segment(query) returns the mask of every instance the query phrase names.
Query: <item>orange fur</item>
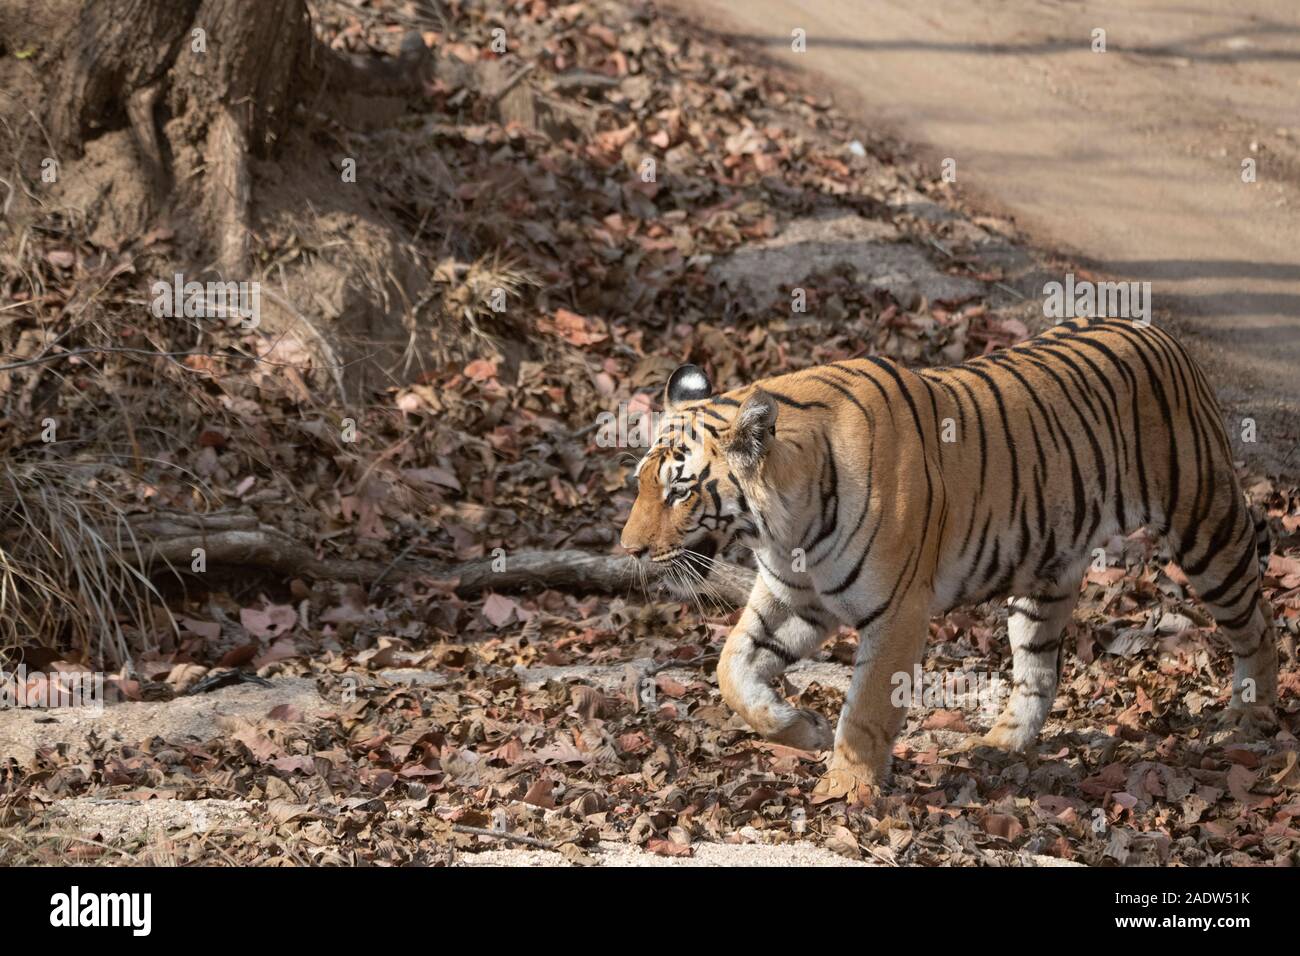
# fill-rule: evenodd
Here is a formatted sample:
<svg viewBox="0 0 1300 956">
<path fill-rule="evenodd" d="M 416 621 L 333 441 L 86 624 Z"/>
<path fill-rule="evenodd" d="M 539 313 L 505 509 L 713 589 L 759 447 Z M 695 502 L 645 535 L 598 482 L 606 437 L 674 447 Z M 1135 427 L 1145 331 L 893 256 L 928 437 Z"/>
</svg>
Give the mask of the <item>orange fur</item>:
<svg viewBox="0 0 1300 956">
<path fill-rule="evenodd" d="M 890 679 L 920 661 L 929 617 L 957 605 L 1011 595 L 1012 695 L 985 742 L 1015 750 L 1031 746 L 1054 699 L 1062 634 L 1093 547 L 1141 524 L 1151 525 L 1163 536 L 1222 629 L 1234 653 L 1233 714 L 1267 722 L 1276 693 L 1276 654 L 1270 613 L 1259 592 L 1256 532 L 1238 484 L 1219 410 L 1201 371 L 1166 332 L 1111 319 L 1064 322 L 1025 344 L 951 368 L 912 371 L 877 358 L 847 361 L 771 378 L 719 396 L 669 401 L 660 434 L 638 470 L 641 488 L 621 540 L 630 551 L 686 567 L 704 582 L 714 552 L 737 539 L 753 548 L 760 575 L 745 611 L 725 645 L 717 674 L 724 699 L 760 733 L 779 742 L 832 752 L 824 787 L 837 794 L 880 783 L 906 712 L 890 703 Z M 824 717 L 791 707 L 770 686 L 789 663 L 813 653 L 838 623 L 858 627 L 861 650 L 834 738 Z"/>
</svg>

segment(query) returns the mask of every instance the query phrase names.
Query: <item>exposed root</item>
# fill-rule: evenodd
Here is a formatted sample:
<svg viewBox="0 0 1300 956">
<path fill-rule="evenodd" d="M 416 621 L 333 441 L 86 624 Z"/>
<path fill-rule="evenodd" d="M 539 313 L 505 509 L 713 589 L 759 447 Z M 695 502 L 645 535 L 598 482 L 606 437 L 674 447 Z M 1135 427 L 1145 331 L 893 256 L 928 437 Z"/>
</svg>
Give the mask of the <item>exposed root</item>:
<svg viewBox="0 0 1300 956">
<path fill-rule="evenodd" d="M 249 215 L 252 188 L 248 162 L 249 139 L 233 107 L 221 105 L 208 133 L 208 150 L 211 188 L 209 194 L 213 206 L 215 238 L 220 273 L 227 278 L 242 274 L 246 260 L 250 230 Z"/>
<path fill-rule="evenodd" d="M 134 90 L 127 98 L 126 108 L 135 142 L 151 181 L 152 188 L 155 199 L 165 194 L 168 189 L 166 164 L 155 118 L 155 109 L 161 97 L 162 87 L 160 83 L 153 83 Z"/>
</svg>

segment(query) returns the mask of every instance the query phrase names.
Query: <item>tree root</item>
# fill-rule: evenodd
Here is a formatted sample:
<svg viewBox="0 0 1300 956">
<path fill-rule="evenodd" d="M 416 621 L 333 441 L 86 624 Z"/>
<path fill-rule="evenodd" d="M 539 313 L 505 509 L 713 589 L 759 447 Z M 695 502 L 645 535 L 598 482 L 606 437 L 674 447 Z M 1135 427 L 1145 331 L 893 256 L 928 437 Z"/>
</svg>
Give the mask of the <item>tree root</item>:
<svg viewBox="0 0 1300 956">
<path fill-rule="evenodd" d="M 219 103 L 216 115 L 208 131 L 208 150 L 211 187 L 207 194 L 212 203 L 218 266 L 223 278 L 230 279 L 241 274 L 245 265 L 250 229 L 249 214 L 252 187 L 248 164 L 249 139 L 233 107 Z"/>
<path fill-rule="evenodd" d="M 126 98 L 126 108 L 135 142 L 150 182 L 151 200 L 155 203 L 169 191 L 168 172 L 155 118 L 155 111 L 162 93 L 162 86 L 159 81 L 136 88 Z"/>
<path fill-rule="evenodd" d="M 199 548 L 207 565 L 250 566 L 287 575 L 371 585 L 420 577 L 447 582 L 459 596 L 470 596 L 487 591 L 514 591 L 536 586 L 611 593 L 638 591 L 641 579 L 635 559 L 573 550 L 520 552 L 497 559 L 485 559 L 450 565 L 438 565 L 412 558 L 386 562 L 361 559 L 319 558 L 311 548 L 282 531 L 258 524 L 252 515 L 220 513 L 209 515 L 156 515 L 130 522 L 135 541 L 124 545 L 125 556 L 144 569 L 164 565 L 178 571 L 189 569 Z M 747 601 L 754 577 L 750 570 L 719 561 L 708 582 L 724 600 L 741 607 Z M 646 582 L 659 584 L 662 572 L 653 566 L 646 566 Z"/>
</svg>

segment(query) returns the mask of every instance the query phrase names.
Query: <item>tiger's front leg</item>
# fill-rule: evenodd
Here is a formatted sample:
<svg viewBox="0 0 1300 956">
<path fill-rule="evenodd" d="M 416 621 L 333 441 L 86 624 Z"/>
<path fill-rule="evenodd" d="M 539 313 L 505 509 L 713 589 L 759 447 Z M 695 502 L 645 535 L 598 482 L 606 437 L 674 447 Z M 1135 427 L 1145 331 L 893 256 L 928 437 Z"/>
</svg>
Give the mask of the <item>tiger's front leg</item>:
<svg viewBox="0 0 1300 956">
<path fill-rule="evenodd" d="M 818 620 L 828 619 L 821 611 L 805 611 L 803 617 L 778 601 L 760 578 L 755 585 L 741 618 L 729 634 L 721 654 L 717 672 L 720 691 L 729 706 L 766 739 L 785 745 L 812 751 L 828 750 L 832 745 L 833 737 L 829 721 L 816 711 L 794 708 L 780 696 L 773 684 L 790 665 L 814 653 L 829 635 L 830 627 L 819 624 Z"/>
<path fill-rule="evenodd" d="M 860 786 L 875 790 L 887 780 L 894 740 L 903 726 L 908 708 L 894 704 L 895 675 L 902 673 L 911 676 L 914 665 L 920 661 L 928 632 L 929 596 L 914 593 L 882 611 L 870 624 L 859 626 L 859 644 L 854 663 L 854 672 L 836 730 L 833 753 L 826 772 L 816 789 L 818 793 L 838 797 L 856 795 Z"/>
</svg>

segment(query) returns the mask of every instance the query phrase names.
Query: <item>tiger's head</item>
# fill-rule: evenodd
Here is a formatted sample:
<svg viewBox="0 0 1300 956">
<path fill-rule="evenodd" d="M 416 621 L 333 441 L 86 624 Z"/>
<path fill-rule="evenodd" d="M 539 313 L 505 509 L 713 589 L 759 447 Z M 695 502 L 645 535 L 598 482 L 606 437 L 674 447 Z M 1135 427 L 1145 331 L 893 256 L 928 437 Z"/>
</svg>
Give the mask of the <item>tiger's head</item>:
<svg viewBox="0 0 1300 956">
<path fill-rule="evenodd" d="M 726 395 L 716 397 L 705 373 L 694 365 L 683 365 L 672 374 L 665 391 L 664 408 L 650 448 L 637 466 L 638 494 L 621 536 L 621 544 L 631 555 L 684 571 L 685 580 L 707 577 L 715 555 L 735 541 L 751 539 L 758 531 L 746 492 L 759 473 L 776 428 L 777 403 L 761 388 L 754 388 L 744 400 Z"/>
</svg>

